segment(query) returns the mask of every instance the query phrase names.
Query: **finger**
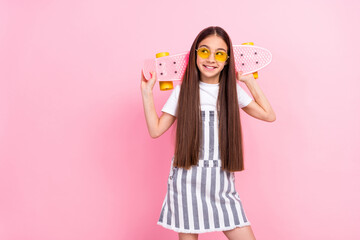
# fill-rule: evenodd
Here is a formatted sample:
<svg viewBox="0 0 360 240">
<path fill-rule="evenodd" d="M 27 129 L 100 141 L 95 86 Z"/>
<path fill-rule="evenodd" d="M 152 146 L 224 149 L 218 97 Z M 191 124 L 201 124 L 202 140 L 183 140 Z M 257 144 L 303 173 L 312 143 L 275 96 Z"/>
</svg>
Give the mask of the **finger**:
<svg viewBox="0 0 360 240">
<path fill-rule="evenodd" d="M 154 71 L 155 72 L 151 72 L 151 80 L 157 81 L 156 80 L 156 72 Z"/>
<path fill-rule="evenodd" d="M 145 76 L 144 75 L 143 70 L 141 70 L 141 78 L 143 82 L 145 80 Z"/>
<path fill-rule="evenodd" d="M 141 82 L 147 83 L 149 80 L 147 79 L 146 78 L 143 72 L 142 73 Z"/>
</svg>

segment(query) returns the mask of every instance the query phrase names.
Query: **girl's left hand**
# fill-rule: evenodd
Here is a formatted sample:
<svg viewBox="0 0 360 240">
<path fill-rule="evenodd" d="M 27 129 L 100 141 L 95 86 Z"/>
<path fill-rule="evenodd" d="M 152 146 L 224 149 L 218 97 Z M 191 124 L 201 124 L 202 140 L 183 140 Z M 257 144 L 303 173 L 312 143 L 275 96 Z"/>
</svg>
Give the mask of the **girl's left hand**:
<svg viewBox="0 0 360 240">
<path fill-rule="evenodd" d="M 246 75 L 242 75 L 243 73 L 244 72 L 240 71 L 236 73 L 236 76 L 237 80 L 241 81 L 245 83 L 249 81 L 254 81 L 255 79 L 252 73 Z"/>
</svg>

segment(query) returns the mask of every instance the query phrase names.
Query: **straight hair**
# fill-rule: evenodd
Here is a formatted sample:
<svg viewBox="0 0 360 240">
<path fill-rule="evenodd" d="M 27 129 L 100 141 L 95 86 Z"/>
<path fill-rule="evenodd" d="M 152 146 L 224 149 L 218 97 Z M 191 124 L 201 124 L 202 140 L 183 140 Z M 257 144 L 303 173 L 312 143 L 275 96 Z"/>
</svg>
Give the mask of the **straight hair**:
<svg viewBox="0 0 360 240">
<path fill-rule="evenodd" d="M 199 157 L 199 151 L 202 134 L 202 120 L 200 102 L 200 90 L 199 86 L 200 76 L 200 72 L 196 63 L 197 54 L 196 50 L 200 42 L 209 36 L 214 35 L 222 38 L 227 43 L 229 57 L 228 62 L 224 67 L 219 76 L 219 92 L 216 106 L 218 114 L 219 132 L 220 157 L 222 164 L 222 169 L 232 172 L 244 170 L 241 124 L 239 107 L 237 93 L 235 65 L 232 43 L 230 38 L 223 28 L 216 26 L 212 26 L 202 30 L 195 39 L 191 47 L 189 55 L 189 60 L 183 77 L 178 101 L 176 135 L 174 161 L 174 166 L 184 168 L 188 170 L 192 165 L 197 165 Z"/>
</svg>

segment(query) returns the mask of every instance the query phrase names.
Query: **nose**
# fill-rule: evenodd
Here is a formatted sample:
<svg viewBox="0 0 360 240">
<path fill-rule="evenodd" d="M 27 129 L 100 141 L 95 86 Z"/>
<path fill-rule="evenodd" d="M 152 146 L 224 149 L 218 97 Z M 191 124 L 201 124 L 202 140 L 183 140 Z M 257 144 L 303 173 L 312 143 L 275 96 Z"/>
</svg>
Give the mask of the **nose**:
<svg viewBox="0 0 360 240">
<path fill-rule="evenodd" d="M 214 62 L 215 62 L 215 53 L 211 52 L 209 57 L 208 58 L 209 61 Z"/>
</svg>

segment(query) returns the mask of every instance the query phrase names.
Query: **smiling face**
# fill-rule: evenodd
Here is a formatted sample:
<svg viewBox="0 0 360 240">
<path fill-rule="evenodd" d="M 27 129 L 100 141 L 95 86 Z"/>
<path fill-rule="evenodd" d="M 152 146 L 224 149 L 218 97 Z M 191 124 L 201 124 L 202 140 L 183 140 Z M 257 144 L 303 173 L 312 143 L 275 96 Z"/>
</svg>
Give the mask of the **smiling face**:
<svg viewBox="0 0 360 240">
<path fill-rule="evenodd" d="M 199 43 L 197 48 L 206 47 L 212 52 L 209 57 L 205 59 L 201 58 L 197 53 L 197 58 L 196 60 L 197 66 L 200 72 L 200 80 L 206 83 L 210 83 L 214 84 L 219 82 L 219 78 L 220 74 L 227 62 L 217 62 L 215 58 L 215 54 L 218 50 L 227 52 L 228 48 L 226 42 L 221 38 L 215 35 L 210 35 Z"/>
</svg>

